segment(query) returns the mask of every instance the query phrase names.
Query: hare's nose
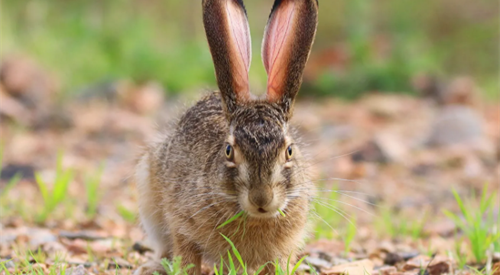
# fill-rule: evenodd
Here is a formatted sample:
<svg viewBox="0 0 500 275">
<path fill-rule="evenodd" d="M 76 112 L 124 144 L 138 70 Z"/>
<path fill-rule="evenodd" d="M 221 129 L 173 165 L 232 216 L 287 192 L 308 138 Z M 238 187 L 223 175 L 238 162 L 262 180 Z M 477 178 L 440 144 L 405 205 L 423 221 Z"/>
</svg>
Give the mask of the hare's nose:
<svg viewBox="0 0 500 275">
<path fill-rule="evenodd" d="M 269 187 L 265 187 L 261 188 L 256 188 L 250 191 L 249 196 L 249 200 L 254 206 L 258 208 L 258 211 L 262 213 L 266 213 L 265 207 L 271 203 L 273 199 L 274 195 L 272 189 Z"/>
</svg>

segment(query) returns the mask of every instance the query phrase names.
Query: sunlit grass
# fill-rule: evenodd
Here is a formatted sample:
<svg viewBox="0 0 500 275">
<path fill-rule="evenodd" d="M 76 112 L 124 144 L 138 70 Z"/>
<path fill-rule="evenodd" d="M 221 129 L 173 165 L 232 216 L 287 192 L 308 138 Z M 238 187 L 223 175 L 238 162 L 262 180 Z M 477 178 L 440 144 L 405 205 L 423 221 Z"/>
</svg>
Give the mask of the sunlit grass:
<svg viewBox="0 0 500 275">
<path fill-rule="evenodd" d="M 96 172 L 92 173 L 86 175 L 84 183 L 86 191 L 87 205 L 86 213 L 89 218 L 94 218 L 97 212 L 98 205 L 100 201 L 103 192 L 99 188 L 104 168 L 104 165 L 100 165 L 100 166 Z"/>
<path fill-rule="evenodd" d="M 500 229 L 498 228 L 500 220 L 500 212 L 497 213 L 498 217 L 495 217 L 495 207 L 498 211 L 498 205 L 496 201 L 497 197 L 497 192 L 488 192 L 488 185 L 485 185 L 481 194 L 478 207 L 472 203 L 472 200 L 465 200 L 461 198 L 457 191 L 453 190 L 453 194 L 460 209 L 460 215 L 447 210 L 443 211 L 447 216 L 454 221 L 456 225 L 463 233 L 468 240 L 475 260 L 479 263 L 485 262 L 487 257 L 487 251 L 493 247 L 496 251 L 500 250 Z"/>
<path fill-rule="evenodd" d="M 223 257 L 220 258 L 220 263 L 214 264 L 213 269 L 215 275 L 238 275 L 236 274 L 247 275 L 251 274 L 256 275 L 260 274 L 267 266 L 274 266 L 274 275 L 289 275 L 296 274 L 299 267 L 304 261 L 305 257 L 300 258 L 292 267 L 290 256 L 287 260 L 287 266 L 285 270 L 280 266 L 278 258 L 273 262 L 269 262 L 262 265 L 255 271 L 249 274 L 247 265 L 232 241 L 226 236 L 222 235 L 226 241 L 230 244 L 230 248 L 227 252 L 227 261 L 224 261 Z M 165 271 L 169 275 L 185 275 L 189 269 L 194 268 L 193 264 L 186 266 L 182 266 L 182 257 L 175 257 L 172 261 L 164 258 L 160 261 Z M 312 271 L 310 274 L 316 274 L 314 268 L 308 264 Z M 159 274 L 156 272 L 152 274 Z"/>
<path fill-rule="evenodd" d="M 348 255 L 351 249 L 352 244 L 356 237 L 357 231 L 357 212 L 364 212 L 372 215 L 373 213 L 349 203 L 345 202 L 341 196 L 341 191 L 337 191 L 337 186 L 331 186 L 329 190 L 325 190 L 313 200 L 313 207 L 311 219 L 314 221 L 314 227 L 315 239 L 339 239 L 343 241 L 344 245 L 344 255 Z M 318 187 L 321 189 L 322 185 Z M 350 194 L 348 197 L 352 197 Z"/>
<path fill-rule="evenodd" d="M 344 242 L 344 252 L 346 255 L 350 252 L 352 243 L 356 236 L 357 231 L 356 224 L 355 220 L 351 223 L 347 223 L 347 227 L 345 231 Z"/>
<path fill-rule="evenodd" d="M 161 259 L 161 263 L 167 275 L 186 275 L 188 270 L 194 267 L 192 264 L 185 267 L 182 266 L 182 260 L 180 257 L 176 257 L 171 261 L 165 258 Z M 157 272 L 152 273 L 156 275 L 160 274 Z"/>
<path fill-rule="evenodd" d="M 335 192 L 329 192 L 327 193 L 322 193 L 319 197 L 314 200 L 313 205 L 313 214 L 311 217 L 315 223 L 314 226 L 315 239 L 320 239 L 322 238 L 331 239 L 334 237 L 340 237 L 334 234 L 340 235 L 338 230 L 341 225 L 344 218 L 338 213 L 339 205 L 338 201 L 340 197 L 339 193 Z M 332 190 L 337 187 L 331 187 Z M 323 199 L 326 200 L 326 203 L 323 202 Z M 321 187 L 322 185 L 318 186 Z"/>
<path fill-rule="evenodd" d="M 407 214 L 396 211 L 392 208 L 387 205 L 382 205 L 384 206 L 379 207 L 379 211 L 375 221 L 375 227 L 381 236 L 392 237 L 390 238 L 406 237 L 410 237 L 414 240 L 424 237 L 424 227 L 428 220 L 425 210 L 418 215 L 412 215 L 408 216 Z"/>
<path fill-rule="evenodd" d="M 231 249 L 227 251 L 228 256 L 227 259 L 228 263 L 225 263 L 221 256 L 220 264 L 218 269 L 216 265 L 214 265 L 214 271 L 216 275 L 224 275 L 224 267 L 226 267 L 227 273 L 229 275 L 235 275 L 237 274 L 248 275 L 248 268 L 246 263 L 231 239 L 221 234 L 224 239 L 231 245 Z M 284 271 L 279 263 L 281 259 L 277 259 L 273 262 L 269 262 L 262 265 L 252 274 L 256 275 L 260 274 L 268 265 L 274 265 L 275 275 L 290 275 L 295 274 L 297 270 L 302 263 L 306 259 L 303 257 L 296 262 L 295 265 L 291 266 L 291 257 L 288 257 L 287 262 L 287 266 Z"/>
<path fill-rule="evenodd" d="M 39 249 L 35 251 L 29 250 L 21 250 L 14 248 L 15 257 L 15 261 L 14 259 L 7 260 L 0 262 L 0 271 L 4 270 L 3 271 L 5 275 L 14 274 L 24 274 L 45 275 L 43 274 L 52 275 L 65 275 L 68 268 L 68 264 L 63 261 L 60 257 L 56 257 L 54 263 L 47 268 L 42 267 L 41 265 L 47 263 L 47 258 L 46 254 Z M 13 267 L 8 268 L 7 265 L 8 261 Z M 14 273 L 11 273 L 12 269 L 14 269 Z"/>
<path fill-rule="evenodd" d="M 128 208 L 121 204 L 117 204 L 116 207 L 117 212 L 118 212 L 123 219 L 130 223 L 134 223 L 136 221 L 137 215 L 136 213 L 128 209 Z"/>
<path fill-rule="evenodd" d="M 61 203 L 67 198 L 68 194 L 67 195 L 69 184 L 72 182 L 74 173 L 72 169 L 65 169 L 62 164 L 63 154 L 61 151 L 58 155 L 57 160 L 55 176 L 52 187 L 43 180 L 40 173 L 35 173 L 35 178 L 41 194 L 43 199 L 43 206 L 40 212 L 36 218 L 37 222 L 44 222 Z"/>
<path fill-rule="evenodd" d="M 131 79 L 137 82 L 158 81 L 171 93 L 176 93 L 190 89 L 204 87 L 215 83 L 212 60 L 204 41 L 176 33 L 176 29 L 160 23 L 145 10 L 136 9 L 130 1 L 122 1 L 110 0 L 94 5 L 81 1 L 73 1 L 62 4 L 56 1 L 40 2 L 17 1 L 6 3 L 1 8 L 2 28 L 2 40 L 6 42 L 1 54 L 10 53 L 24 53 L 38 60 L 48 70 L 54 72 L 62 82 L 64 95 L 77 93 L 94 84 L 122 79 Z M 71 53 L 62 61 L 59 54 L 71 48 Z M 17 23 L 23 20 L 23 24 Z"/>
</svg>

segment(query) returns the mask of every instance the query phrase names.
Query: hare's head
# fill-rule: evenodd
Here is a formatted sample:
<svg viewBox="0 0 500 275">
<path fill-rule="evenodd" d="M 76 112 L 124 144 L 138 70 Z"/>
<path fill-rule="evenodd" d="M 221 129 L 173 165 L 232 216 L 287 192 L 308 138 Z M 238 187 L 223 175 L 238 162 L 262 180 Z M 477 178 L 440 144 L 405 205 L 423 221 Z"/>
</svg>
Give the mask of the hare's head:
<svg viewBox="0 0 500 275">
<path fill-rule="evenodd" d="M 316 33 L 318 4 L 316 0 L 276 0 L 272 9 L 266 29 L 262 49 L 262 59 L 268 75 L 267 93 L 261 98 L 257 98 L 250 93 L 248 78 L 251 56 L 250 34 L 245 9 L 241 0 L 203 0 L 204 24 L 211 52 L 215 66 L 216 76 L 229 127 L 225 142 L 221 146 L 221 163 L 223 167 L 223 184 L 228 193 L 237 194 L 239 204 L 250 216 L 263 218 L 277 216 L 279 210 L 285 210 L 290 200 L 299 195 L 304 186 L 304 173 L 299 149 L 294 142 L 288 123 L 292 115 L 294 99 L 300 88 L 303 71 Z"/>
</svg>

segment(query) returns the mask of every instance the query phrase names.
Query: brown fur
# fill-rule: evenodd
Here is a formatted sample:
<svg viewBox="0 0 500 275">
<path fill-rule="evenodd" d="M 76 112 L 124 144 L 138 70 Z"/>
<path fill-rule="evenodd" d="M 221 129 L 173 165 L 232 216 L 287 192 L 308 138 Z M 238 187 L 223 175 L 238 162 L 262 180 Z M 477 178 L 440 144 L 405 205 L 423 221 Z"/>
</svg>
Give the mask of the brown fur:
<svg viewBox="0 0 500 275">
<path fill-rule="evenodd" d="M 182 256 L 183 264 L 195 263 L 196 268 L 189 270 L 189 274 L 200 274 L 201 259 L 217 263 L 222 255 L 225 259 L 230 246 L 220 234 L 227 236 L 232 240 L 251 272 L 266 263 L 278 259 L 284 269 L 289 256 L 294 260 L 306 233 L 305 226 L 314 188 L 307 176 L 307 168 L 293 130 L 289 125 L 291 106 L 296 93 L 283 92 L 281 101 L 253 100 L 237 94 L 238 86 L 230 83 L 241 83 L 233 79 L 240 77 L 241 67 L 223 67 L 238 59 L 235 52 L 229 49 L 231 43 L 227 43 L 219 50 L 212 48 L 219 86 L 222 92 L 209 94 L 188 110 L 181 118 L 171 135 L 150 146 L 136 169 L 139 194 L 139 210 L 142 224 L 155 249 L 158 259 L 163 257 Z M 244 11 L 241 1 L 227 0 L 204 0 L 205 21 L 214 24 L 228 24 L 223 20 L 218 20 L 227 1 L 237 4 Z M 163 271 L 158 262 L 150 262 L 140 267 L 135 274 L 150 274 L 154 271 Z M 216 228 L 242 210 L 246 215 L 221 228 Z M 281 3 L 290 1 L 307 2 L 317 9 L 316 0 L 277 0 Z M 294 66 L 301 72 L 290 73 L 291 77 L 302 76 L 302 64 Z M 232 147 L 233 158 L 228 158 L 225 152 L 229 143 Z M 292 62 L 306 62 L 307 56 L 302 56 Z M 302 41 L 309 50 L 313 34 L 308 41 Z M 315 23 L 317 10 L 312 10 L 311 18 Z M 215 34 L 207 30 L 210 44 Z M 293 151 L 292 157 L 287 156 L 287 150 L 290 145 Z M 283 64 L 288 70 L 292 70 L 293 64 Z M 279 214 L 278 208 L 287 214 L 284 218 Z M 223 34 L 222 39 L 233 39 Z M 279 3 L 273 7 L 273 11 L 279 8 Z M 298 6 L 303 13 L 304 4 Z M 225 54 L 227 61 L 220 62 Z M 206 28 L 211 29 L 220 29 L 225 27 Z M 275 268 L 270 266 L 268 272 Z"/>
</svg>

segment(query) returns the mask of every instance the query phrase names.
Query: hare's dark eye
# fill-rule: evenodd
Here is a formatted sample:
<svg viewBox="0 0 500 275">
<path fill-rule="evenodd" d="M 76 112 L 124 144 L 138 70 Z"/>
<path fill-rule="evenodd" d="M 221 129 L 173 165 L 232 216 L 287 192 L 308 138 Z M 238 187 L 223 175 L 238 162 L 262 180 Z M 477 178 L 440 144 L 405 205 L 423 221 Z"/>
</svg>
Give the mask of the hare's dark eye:
<svg viewBox="0 0 500 275">
<path fill-rule="evenodd" d="M 291 144 L 286 150 L 286 159 L 287 161 L 291 160 L 291 159 L 293 155 L 293 150 Z"/>
<path fill-rule="evenodd" d="M 227 144 L 225 149 L 225 153 L 227 160 L 232 161 L 233 161 L 234 156 L 234 152 L 233 147 L 229 144 Z"/>
</svg>

